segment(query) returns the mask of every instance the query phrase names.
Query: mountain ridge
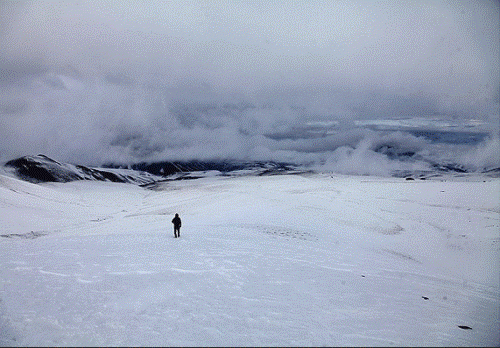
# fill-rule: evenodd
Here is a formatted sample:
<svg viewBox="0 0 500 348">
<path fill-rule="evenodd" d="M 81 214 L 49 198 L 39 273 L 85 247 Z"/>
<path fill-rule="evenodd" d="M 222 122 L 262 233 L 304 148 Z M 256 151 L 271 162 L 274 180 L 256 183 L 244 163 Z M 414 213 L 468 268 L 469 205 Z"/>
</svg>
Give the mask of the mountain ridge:
<svg viewBox="0 0 500 348">
<path fill-rule="evenodd" d="M 110 168 L 108 169 L 100 169 L 79 165 L 68 164 L 59 162 L 42 154 L 34 156 L 25 156 L 5 162 L 4 168 L 10 168 L 14 175 L 23 180 L 34 183 L 49 182 L 68 182 L 81 180 L 104 181 L 122 183 L 130 183 L 142 185 L 151 183 L 160 180 L 157 176 L 145 172 L 123 169 L 119 170 Z"/>
<path fill-rule="evenodd" d="M 23 180 L 34 183 L 51 182 L 68 182 L 81 180 L 102 181 L 136 184 L 142 186 L 147 186 L 157 182 L 190 179 L 194 179 L 209 175 L 242 175 L 246 174 L 261 175 L 270 175 L 296 172 L 296 168 L 292 164 L 275 162 L 212 161 L 167 161 L 148 163 L 144 162 L 128 165 L 108 163 L 98 168 L 93 167 L 59 162 L 43 154 L 20 157 L 6 162 L 4 166 L 17 177 Z"/>
<path fill-rule="evenodd" d="M 143 162 L 132 164 L 118 164 L 108 163 L 100 167 L 95 167 L 59 162 L 43 154 L 19 157 L 3 164 L 2 170 L 21 179 L 32 183 L 59 182 L 63 183 L 74 181 L 85 180 L 135 184 L 146 187 L 154 187 L 154 183 L 169 181 L 195 179 L 210 176 L 231 176 L 252 175 L 256 176 L 305 173 L 314 171 L 314 169 L 299 166 L 289 163 L 269 161 L 214 160 L 210 161 L 193 160 L 187 161 L 173 161 Z M 455 163 L 441 163 L 429 162 L 432 169 L 416 171 L 398 170 L 393 171 L 391 177 L 410 178 L 418 177 L 422 179 L 431 176 L 441 175 L 447 173 L 458 175 L 465 175 L 469 173 L 479 173 L 489 176 L 499 176 L 500 168 L 494 167 L 477 172 Z M 389 146 L 375 150 L 389 157 L 396 157 L 408 160 L 415 157 L 415 153 L 399 153 Z"/>
</svg>

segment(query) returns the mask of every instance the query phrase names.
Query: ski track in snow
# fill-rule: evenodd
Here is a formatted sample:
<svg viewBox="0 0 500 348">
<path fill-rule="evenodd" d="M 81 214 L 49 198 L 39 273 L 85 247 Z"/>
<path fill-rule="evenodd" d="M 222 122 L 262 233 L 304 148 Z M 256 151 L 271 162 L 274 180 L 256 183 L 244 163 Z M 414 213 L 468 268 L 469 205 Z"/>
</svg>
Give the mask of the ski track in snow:
<svg viewBox="0 0 500 348">
<path fill-rule="evenodd" d="M 265 346 L 414 345 L 448 346 L 499 345 L 499 209 L 500 179 L 446 179 L 409 182 L 393 178 L 317 175 L 223 178 L 211 178 L 165 183 L 153 191 L 126 184 L 81 182 L 35 185 L 2 176 L 0 180 L 0 211 L 3 221 L 0 233 L 0 288 L 0 346 L 111 345 Z M 170 220 L 177 211 L 183 220 L 180 239 L 174 239 Z M 469 326 L 473 330 L 462 330 L 458 325 Z"/>
</svg>

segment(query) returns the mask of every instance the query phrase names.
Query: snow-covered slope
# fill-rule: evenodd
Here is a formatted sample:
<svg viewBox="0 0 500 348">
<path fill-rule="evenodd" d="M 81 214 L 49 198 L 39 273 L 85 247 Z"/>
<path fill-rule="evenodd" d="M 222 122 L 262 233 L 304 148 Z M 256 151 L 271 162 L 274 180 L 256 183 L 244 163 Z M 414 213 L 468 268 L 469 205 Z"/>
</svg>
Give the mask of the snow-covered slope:
<svg viewBox="0 0 500 348">
<path fill-rule="evenodd" d="M 303 174 L 270 176 L 210 177 L 194 180 L 165 182 L 150 190 L 138 186 L 119 183 L 87 181 L 35 184 L 0 175 L 0 345 L 143 345 L 148 346 L 189 345 L 245 346 L 252 345 L 351 345 L 442 346 L 499 345 L 500 320 L 499 249 L 500 179 L 471 176 L 431 178 L 424 180 Z M 180 239 L 174 239 L 170 220 L 177 211 L 183 220 Z"/>
<path fill-rule="evenodd" d="M 47 182 L 67 182 L 79 180 L 106 181 L 124 183 L 145 184 L 149 184 L 162 178 L 142 171 L 122 169 L 113 169 L 109 168 L 103 169 L 98 169 L 89 167 L 58 162 L 44 155 L 37 155 L 35 156 L 26 156 L 9 161 L 5 163 L 4 172 L 11 172 L 20 178 L 34 183 Z"/>
</svg>

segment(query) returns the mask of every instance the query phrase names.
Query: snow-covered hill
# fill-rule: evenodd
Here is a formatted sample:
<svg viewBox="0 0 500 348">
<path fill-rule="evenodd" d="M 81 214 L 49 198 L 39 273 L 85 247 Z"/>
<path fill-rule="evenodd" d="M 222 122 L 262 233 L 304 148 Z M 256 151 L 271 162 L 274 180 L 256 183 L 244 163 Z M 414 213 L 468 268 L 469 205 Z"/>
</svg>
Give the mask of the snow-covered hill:
<svg viewBox="0 0 500 348">
<path fill-rule="evenodd" d="M 34 183 L 47 182 L 67 182 L 79 180 L 106 181 L 122 183 L 147 184 L 160 180 L 161 178 L 146 172 L 136 170 L 118 169 L 114 169 L 110 168 L 102 169 L 93 168 L 80 165 L 74 165 L 65 163 L 61 163 L 46 156 L 41 154 L 36 156 L 26 156 L 9 161 L 5 163 L 4 171 L 11 172 L 20 178 Z"/>
<path fill-rule="evenodd" d="M 0 174 L 0 345 L 19 346 L 110 345 L 178 346 L 347 345 L 446 346 L 499 345 L 499 247 L 500 179 L 471 176 L 433 178 L 411 181 L 395 178 L 357 177 L 315 174 L 264 176 L 222 176 L 158 183 L 154 190 L 122 183 L 87 181 L 35 184 Z M 170 220 L 177 211 L 183 220 L 180 239 L 174 239 Z"/>
</svg>

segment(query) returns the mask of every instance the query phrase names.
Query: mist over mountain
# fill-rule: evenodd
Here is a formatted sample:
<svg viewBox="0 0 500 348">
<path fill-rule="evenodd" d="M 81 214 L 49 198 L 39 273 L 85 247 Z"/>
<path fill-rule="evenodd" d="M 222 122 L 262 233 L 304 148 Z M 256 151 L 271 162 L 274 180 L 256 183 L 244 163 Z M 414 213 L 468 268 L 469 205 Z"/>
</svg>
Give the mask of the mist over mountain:
<svg viewBox="0 0 500 348">
<path fill-rule="evenodd" d="M 6 161 L 23 156 L 41 153 L 60 161 L 85 165 L 155 163 L 165 161 L 275 161 L 359 174 L 386 174 L 396 170 L 425 170 L 431 157 L 436 163 L 451 162 L 477 169 L 498 167 L 499 103 L 499 6 L 495 1 L 426 1 L 415 3 L 380 3 L 368 1 L 322 2 L 206 2 L 170 3 L 120 3 L 98 2 L 90 4 L 29 2 L 1 2 L 0 7 L 0 161 Z M 441 131 L 460 141 L 434 140 L 427 132 Z M 394 161 L 390 154 L 394 152 L 413 154 L 410 161 Z"/>
</svg>

